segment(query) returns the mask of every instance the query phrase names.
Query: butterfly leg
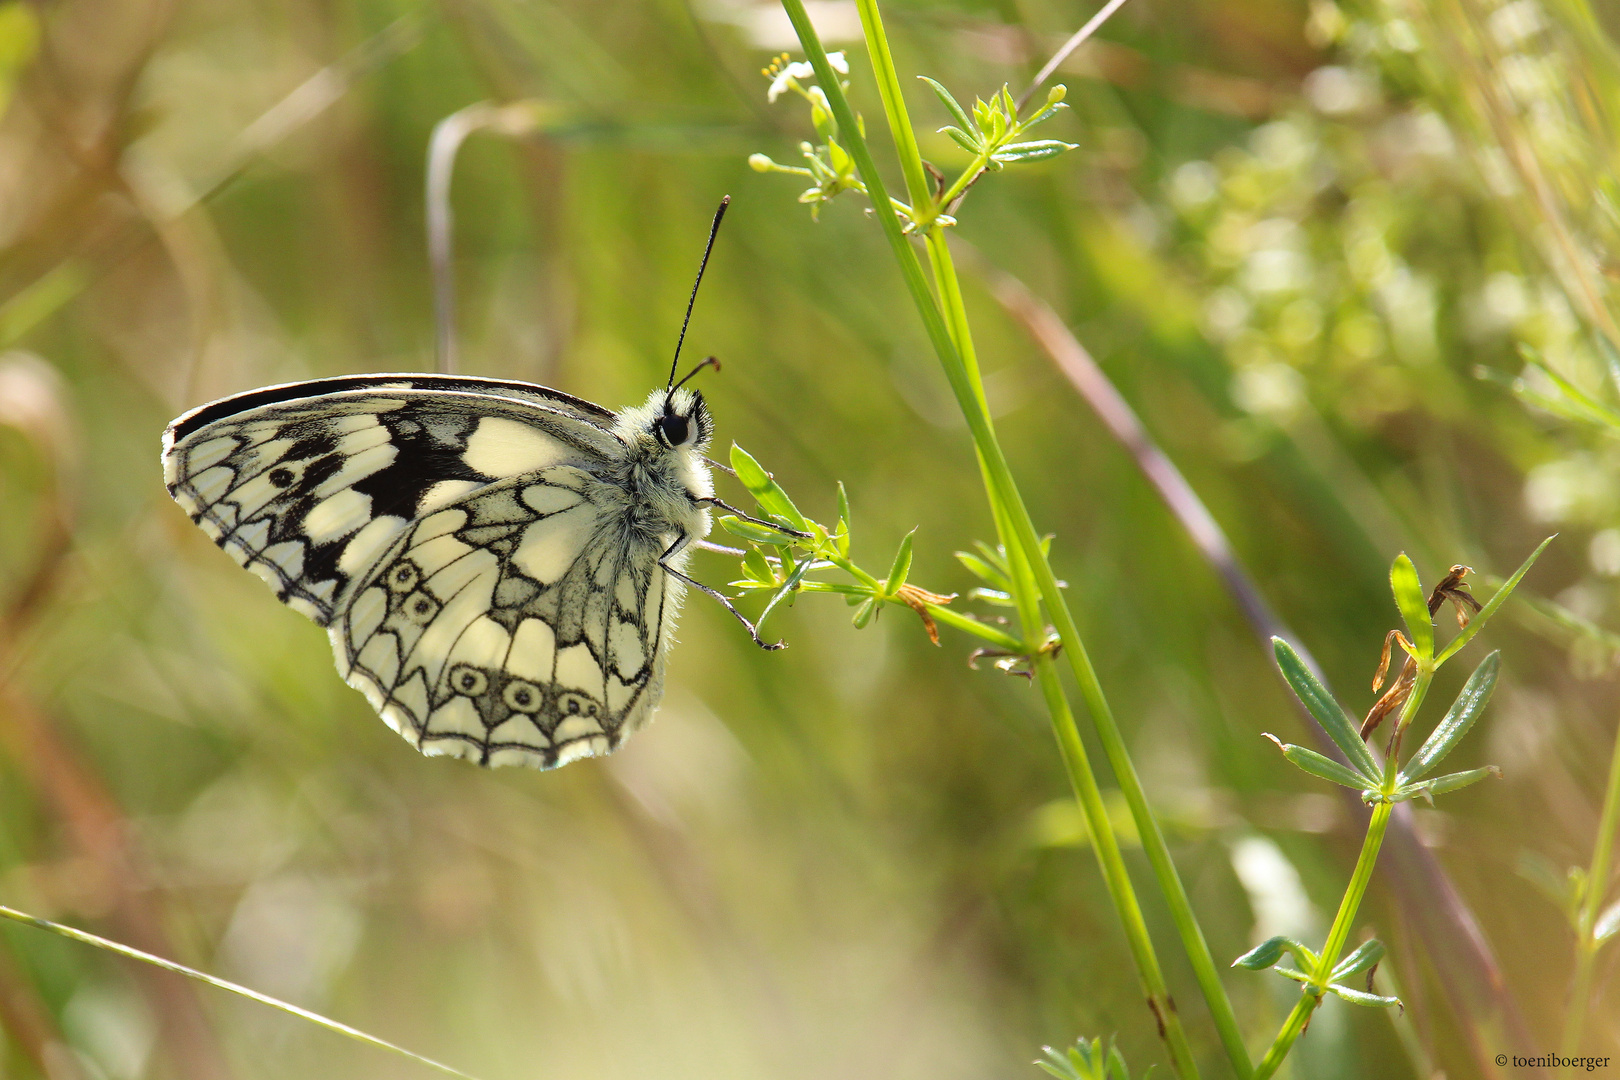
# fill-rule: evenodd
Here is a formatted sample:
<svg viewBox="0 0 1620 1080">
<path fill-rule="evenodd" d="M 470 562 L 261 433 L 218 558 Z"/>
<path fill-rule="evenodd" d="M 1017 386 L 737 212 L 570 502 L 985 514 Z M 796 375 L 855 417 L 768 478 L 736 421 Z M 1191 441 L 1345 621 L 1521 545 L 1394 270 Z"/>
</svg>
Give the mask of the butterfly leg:
<svg viewBox="0 0 1620 1080">
<path fill-rule="evenodd" d="M 698 505 L 715 507 L 753 524 L 760 525 L 799 539 L 814 539 L 810 534 L 792 529 L 775 522 L 751 516 L 719 499 L 711 496 L 695 500 Z"/>
<path fill-rule="evenodd" d="M 726 596 L 717 590 L 685 574 L 669 564 L 668 560 L 675 556 L 693 540 L 690 534 L 682 534 L 665 552 L 659 559 L 659 566 L 672 576 L 705 593 L 717 601 L 740 622 L 749 632 L 754 643 L 769 652 L 786 648 L 785 642 L 768 643 L 761 640 L 758 634 L 756 626 L 741 613 Z"/>
</svg>

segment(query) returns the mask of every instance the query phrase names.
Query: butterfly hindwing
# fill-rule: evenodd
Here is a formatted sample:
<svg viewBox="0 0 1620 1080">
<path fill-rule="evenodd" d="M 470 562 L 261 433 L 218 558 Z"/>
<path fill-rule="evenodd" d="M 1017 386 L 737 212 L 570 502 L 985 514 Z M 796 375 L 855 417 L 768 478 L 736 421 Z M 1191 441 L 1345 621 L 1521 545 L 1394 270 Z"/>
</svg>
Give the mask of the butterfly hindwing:
<svg viewBox="0 0 1620 1080">
<path fill-rule="evenodd" d="M 616 526 L 615 488 L 579 467 L 559 465 L 469 494 L 415 522 L 358 585 L 352 604 L 329 628 L 339 669 L 393 727 L 425 753 L 469 757 L 486 764 L 527 764 L 544 768 L 611 751 L 648 716 L 661 691 L 663 627 L 673 612 L 658 540 Z"/>
</svg>

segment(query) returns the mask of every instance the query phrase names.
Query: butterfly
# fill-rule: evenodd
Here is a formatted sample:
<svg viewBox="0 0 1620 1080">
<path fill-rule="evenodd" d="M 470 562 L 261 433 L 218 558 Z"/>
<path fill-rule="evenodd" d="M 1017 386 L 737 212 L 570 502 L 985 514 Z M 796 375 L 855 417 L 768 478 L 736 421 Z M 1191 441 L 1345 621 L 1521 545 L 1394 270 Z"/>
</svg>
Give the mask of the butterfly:
<svg viewBox="0 0 1620 1080">
<path fill-rule="evenodd" d="M 639 405 L 614 411 L 540 385 L 487 378 L 379 373 L 265 387 L 203 405 L 174 420 L 164 433 L 162 460 L 167 491 L 215 543 L 274 589 L 278 598 L 328 630 L 338 671 L 396 731 L 424 753 L 546 769 L 612 751 L 648 721 L 662 695 L 668 651 L 685 587 L 696 587 L 720 601 L 763 646 L 756 629 L 722 594 L 685 574 L 689 551 L 709 533 L 711 506 L 753 520 L 716 498 L 707 457 L 713 424 L 701 394 L 684 386 L 712 357 L 675 382 L 684 322 L 669 382 Z M 699 284 L 727 204 L 721 202 L 699 270 Z"/>
</svg>

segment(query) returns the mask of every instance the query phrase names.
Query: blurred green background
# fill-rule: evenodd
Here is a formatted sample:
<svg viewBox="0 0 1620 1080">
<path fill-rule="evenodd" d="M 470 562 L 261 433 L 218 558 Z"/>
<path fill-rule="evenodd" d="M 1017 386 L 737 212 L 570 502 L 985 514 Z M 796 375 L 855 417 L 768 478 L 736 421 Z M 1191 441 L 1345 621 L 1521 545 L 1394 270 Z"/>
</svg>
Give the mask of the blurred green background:
<svg viewBox="0 0 1620 1080">
<path fill-rule="evenodd" d="M 810 219 L 793 179 L 751 172 L 751 151 L 792 162 L 810 129 L 797 102 L 767 106 L 760 67 L 794 42 L 780 9 L 748 0 L 8 0 L 0 5 L 0 823 L 0 902 L 83 926 L 323 1011 L 484 1077 L 1031 1078 L 1038 1047 L 1113 1032 L 1136 1069 L 1162 1057 L 1039 703 L 1027 682 L 964 663 L 970 642 L 947 631 L 939 649 L 898 608 L 858 633 L 834 598 L 808 596 L 772 621 L 791 649 L 762 655 L 715 604 L 689 602 L 658 719 L 616 756 L 541 775 L 419 758 L 335 676 L 324 636 L 213 547 L 164 494 L 157 456 L 164 423 L 201 401 L 269 382 L 434 365 L 423 220 L 425 147 L 436 122 L 477 100 L 545 102 L 546 135 L 470 138 L 454 179 L 462 371 L 540 382 L 617 408 L 661 383 L 713 205 L 733 196 L 687 345 L 726 367 L 701 379 L 724 445 L 737 439 L 823 521 L 842 479 L 853 503 L 857 559 L 876 570 L 917 525 L 915 582 L 942 593 L 975 585 L 951 553 L 991 535 L 969 441 L 878 230 L 849 196 Z M 1454 561 L 1505 574 L 1548 532 L 1561 534 L 1485 640 L 1504 651 L 1503 687 L 1457 768 L 1496 762 L 1507 775 L 1414 812 L 1416 829 L 1476 920 L 1521 1020 L 1491 1012 L 1489 987 L 1446 987 L 1433 938 L 1380 874 L 1357 926 L 1389 942 L 1404 1018 L 1327 1003 L 1289 1064 L 1297 1078 L 1485 1075 L 1495 1053 L 1620 1053 L 1612 955 L 1600 959 L 1587 1046 L 1555 1046 L 1567 1008 L 1571 933 L 1549 890 L 1589 854 L 1615 730 L 1620 451 L 1610 434 L 1527 398 L 1557 390 L 1525 354 L 1613 402 L 1600 337 L 1615 339 L 1617 14 L 1573 0 L 1135 0 L 1060 71 L 1072 108 L 1040 132 L 1080 148 L 982 181 L 961 208 L 959 237 L 1048 300 L 1086 343 L 1216 515 L 1264 595 L 1318 657 L 1351 710 L 1365 710 L 1381 637 L 1396 621 L 1385 568 L 1404 549 L 1430 584 Z M 1219 962 L 1276 932 L 1321 937 L 1355 859 L 1361 816 L 1283 761 L 1260 732 L 1309 741 L 1268 657 L 1217 577 L 1087 406 L 971 273 L 968 300 L 1005 446 L 1043 529 Z M 0 929 L 0 1077 L 412 1077 L 427 1071 L 285 1017 L 17 926 Z M 901 75 L 931 74 L 964 98 L 1022 84 L 1093 7 L 1042 0 L 886 4 Z M 1205 1012 L 1137 849 L 1139 892 L 1207 1076 L 1227 1075 Z M 1263 1047 L 1292 1001 L 1291 983 L 1237 971 L 1226 980 L 1253 1043 Z M 852 2 L 812 4 L 830 47 L 850 47 L 855 103 L 880 118 Z M 919 83 L 912 114 L 925 133 L 948 120 Z M 926 133 L 924 156 L 960 168 L 963 152 Z M 737 577 L 733 559 L 696 556 L 706 581 Z M 1448 669 L 1426 722 L 1467 674 Z"/>
</svg>

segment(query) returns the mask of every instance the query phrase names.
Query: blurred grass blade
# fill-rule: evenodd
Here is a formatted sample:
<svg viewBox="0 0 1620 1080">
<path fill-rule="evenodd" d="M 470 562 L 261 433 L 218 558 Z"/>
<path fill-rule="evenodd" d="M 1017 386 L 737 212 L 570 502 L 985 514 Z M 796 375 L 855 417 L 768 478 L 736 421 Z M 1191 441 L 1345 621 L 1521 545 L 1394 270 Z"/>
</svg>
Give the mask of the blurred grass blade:
<svg viewBox="0 0 1620 1080">
<path fill-rule="evenodd" d="M 1446 715 L 1402 771 L 1402 782 L 1418 779 L 1430 772 L 1456 745 L 1467 732 L 1487 704 L 1494 689 L 1500 669 L 1500 652 L 1492 652 L 1479 665 L 1469 679 Z"/>
<path fill-rule="evenodd" d="M 468 1080 L 477 1080 L 466 1073 L 324 1016 L 247 988 L 90 933 L 40 918 L 0 904 L 0 916 L 36 928 L 131 959 L 146 963 L 269 1006 L 355 1040 L 405 1057 L 449 1075 Z"/>
<path fill-rule="evenodd" d="M 1273 647 L 1279 669 L 1301 701 L 1334 742 L 1346 755 L 1353 768 L 1371 779 L 1370 783 L 1376 787 L 1379 772 L 1370 752 L 1358 733 L 1358 727 L 1304 663 L 1289 643 L 1279 637 L 1273 637 Z"/>
<path fill-rule="evenodd" d="M 1419 576 L 1409 557 L 1403 552 L 1397 556 L 1391 567 L 1390 582 L 1397 605 L 1407 626 L 1410 639 L 1417 652 L 1417 658 L 1422 665 L 1428 663 L 1434 656 L 1434 626 Z"/>
<path fill-rule="evenodd" d="M 1486 622 L 1506 601 L 1526 573 L 1556 536 L 1555 534 L 1546 538 L 1492 597 L 1483 606 L 1465 627 L 1435 659 L 1436 666 L 1442 664 L 1467 644 Z"/>
<path fill-rule="evenodd" d="M 1358 791 L 1377 786 L 1378 781 L 1371 777 L 1361 775 L 1351 768 L 1318 752 L 1293 744 L 1286 744 L 1268 733 L 1264 734 L 1282 750 L 1286 759 L 1310 774 Z"/>
</svg>

